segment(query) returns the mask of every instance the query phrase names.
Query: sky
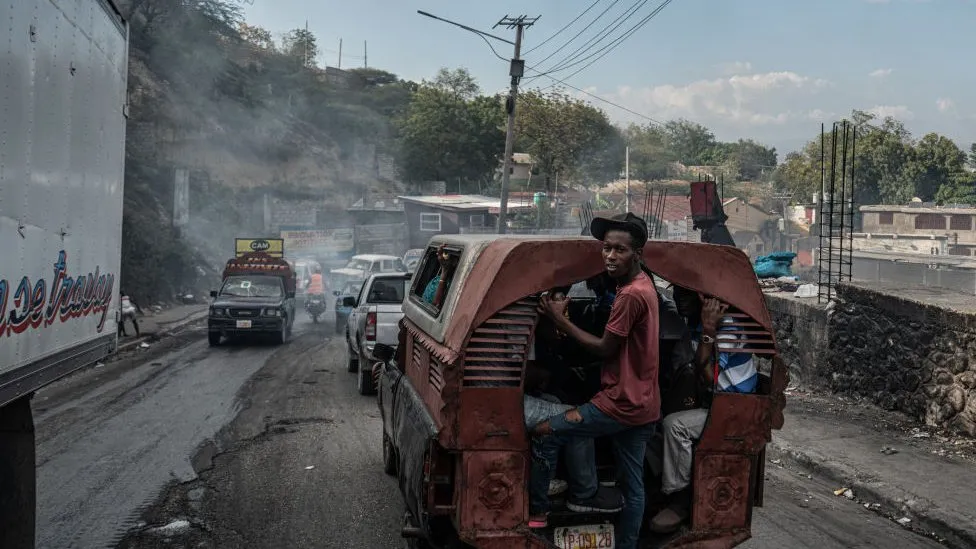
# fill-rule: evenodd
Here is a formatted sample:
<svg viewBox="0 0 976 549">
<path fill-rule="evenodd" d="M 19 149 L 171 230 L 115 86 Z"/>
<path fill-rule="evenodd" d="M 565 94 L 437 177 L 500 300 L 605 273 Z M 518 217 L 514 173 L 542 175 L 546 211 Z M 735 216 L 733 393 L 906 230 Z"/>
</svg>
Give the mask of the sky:
<svg viewBox="0 0 976 549">
<path fill-rule="evenodd" d="M 451 0 L 359 0 L 355 2 L 314 0 L 244 0 L 246 22 L 269 29 L 275 37 L 307 23 L 322 49 L 319 65 L 337 66 L 342 39 L 342 68 L 368 65 L 411 80 L 431 79 L 440 67 L 467 67 L 486 94 L 508 90 L 508 67 L 478 35 L 416 13 L 419 9 L 514 41 L 515 30 L 491 27 L 506 15 L 542 16 L 525 31 L 522 50 L 529 77 L 544 72 L 586 93 L 569 88 L 565 90 L 603 109 L 615 123 L 653 124 L 681 117 L 708 126 L 720 140 L 752 139 L 776 147 L 781 157 L 819 135 L 821 122 L 828 126 L 856 108 L 901 119 L 916 138 L 930 132 L 946 134 L 965 150 L 976 140 L 976 79 L 976 42 L 971 34 L 976 18 L 976 0 L 537 0 L 480 2 Z M 544 88 L 555 83 L 547 77 L 523 78 L 522 88 Z M 489 39 L 500 57 L 510 58 L 512 45 Z M 634 27 L 664 5 L 641 26 Z"/>
</svg>

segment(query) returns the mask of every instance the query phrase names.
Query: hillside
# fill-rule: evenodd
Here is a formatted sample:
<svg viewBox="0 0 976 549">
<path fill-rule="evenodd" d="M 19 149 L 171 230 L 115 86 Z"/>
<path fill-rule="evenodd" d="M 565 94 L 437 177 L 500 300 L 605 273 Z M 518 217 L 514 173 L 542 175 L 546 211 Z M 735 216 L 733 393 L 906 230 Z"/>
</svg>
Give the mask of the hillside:
<svg viewBox="0 0 976 549">
<path fill-rule="evenodd" d="M 325 72 L 273 47 L 248 40 L 241 32 L 240 13 L 234 3 L 217 0 L 197 0 L 169 3 L 129 0 L 118 3 L 130 22 L 129 118 L 127 134 L 122 287 L 142 301 L 168 301 L 185 288 L 198 295 L 210 287 L 216 272 L 232 248 L 232 239 L 244 233 L 260 234 L 264 229 L 256 213 L 265 193 L 313 194 L 345 205 L 368 189 L 386 193 L 394 185 L 376 168 L 392 150 L 392 118 L 408 103 L 411 85 L 379 70 L 350 71 L 343 82 L 328 78 Z M 179 167 L 189 170 L 190 224 L 180 230 L 173 228 L 174 176 Z"/>
</svg>

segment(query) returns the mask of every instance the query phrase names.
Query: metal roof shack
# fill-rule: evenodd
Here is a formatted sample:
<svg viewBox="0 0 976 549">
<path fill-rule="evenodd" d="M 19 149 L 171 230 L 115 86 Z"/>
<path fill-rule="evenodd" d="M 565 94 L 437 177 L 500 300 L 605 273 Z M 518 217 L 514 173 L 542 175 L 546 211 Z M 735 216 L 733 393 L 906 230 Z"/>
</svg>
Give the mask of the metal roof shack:
<svg viewBox="0 0 976 549">
<path fill-rule="evenodd" d="M 491 214 L 498 214 L 500 209 L 500 199 L 482 195 L 458 195 L 400 196 L 398 198 L 405 202 L 423 205 L 429 207 L 455 212 L 485 210 Z M 535 206 L 514 204 L 508 203 L 509 213 L 520 210 L 532 210 Z"/>
<path fill-rule="evenodd" d="M 398 196 L 403 204 L 407 227 L 409 248 L 424 248 L 434 234 L 457 234 L 468 231 L 485 231 L 496 225 L 501 202 L 498 198 L 480 195 L 428 195 L 426 196 Z M 508 206 L 508 214 L 534 211 L 534 206 L 530 204 L 526 205 L 510 200 Z"/>
</svg>

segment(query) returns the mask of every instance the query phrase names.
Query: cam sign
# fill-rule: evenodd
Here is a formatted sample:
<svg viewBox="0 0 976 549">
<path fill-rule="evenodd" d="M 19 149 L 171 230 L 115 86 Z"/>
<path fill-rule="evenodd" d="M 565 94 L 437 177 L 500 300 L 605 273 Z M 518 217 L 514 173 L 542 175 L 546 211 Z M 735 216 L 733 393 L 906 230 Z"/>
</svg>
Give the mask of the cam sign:
<svg viewBox="0 0 976 549">
<path fill-rule="evenodd" d="M 268 254 L 273 257 L 283 258 L 284 240 L 271 238 L 265 239 L 240 239 L 235 239 L 235 257 L 240 257 L 245 254 L 256 252 L 263 252 Z"/>
</svg>

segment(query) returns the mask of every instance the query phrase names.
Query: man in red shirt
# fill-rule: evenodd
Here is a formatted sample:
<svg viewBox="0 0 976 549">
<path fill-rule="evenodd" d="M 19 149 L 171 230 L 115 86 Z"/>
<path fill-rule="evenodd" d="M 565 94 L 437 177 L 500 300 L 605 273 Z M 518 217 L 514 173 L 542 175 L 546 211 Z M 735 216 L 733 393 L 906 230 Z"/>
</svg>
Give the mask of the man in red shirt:
<svg viewBox="0 0 976 549">
<path fill-rule="evenodd" d="M 539 309 L 552 320 L 556 327 L 605 360 L 601 376 L 602 389 L 588 403 L 542 422 L 532 432 L 540 439 L 535 443 L 530 493 L 531 526 L 544 526 L 549 508 L 547 490 L 556 466 L 560 447 L 567 444 L 576 445 L 581 440 L 612 435 L 617 468 L 625 503 L 618 522 L 617 547 L 621 549 L 636 549 L 644 511 L 645 499 L 643 478 L 645 450 L 661 416 L 658 382 L 659 347 L 657 292 L 652 279 L 641 269 L 641 253 L 647 238 L 646 223 L 631 212 L 611 219 L 595 218 L 591 225 L 591 234 L 603 242 L 603 258 L 607 274 L 617 283 L 616 297 L 603 336 L 597 337 L 577 327 L 564 316 L 567 300 L 542 296 Z M 571 491 L 567 507 L 576 512 L 614 512 L 620 509 L 620 496 L 598 486 L 594 462 L 592 471 L 570 471 Z"/>
</svg>

